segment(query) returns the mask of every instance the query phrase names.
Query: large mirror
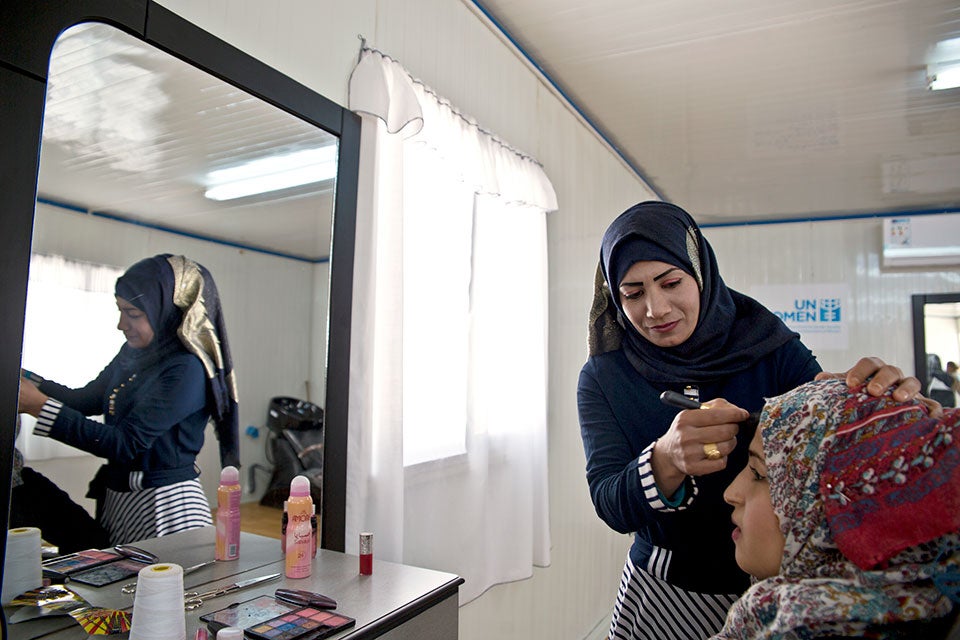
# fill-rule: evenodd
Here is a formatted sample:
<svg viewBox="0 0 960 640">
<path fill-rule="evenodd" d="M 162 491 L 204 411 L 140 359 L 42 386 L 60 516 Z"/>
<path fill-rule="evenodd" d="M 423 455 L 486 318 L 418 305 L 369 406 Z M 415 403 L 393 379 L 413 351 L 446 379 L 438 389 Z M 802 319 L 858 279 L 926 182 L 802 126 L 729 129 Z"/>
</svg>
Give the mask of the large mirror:
<svg viewBox="0 0 960 640">
<path fill-rule="evenodd" d="M 4 315 L 0 325 L 5 345 L 0 363 L 0 409 L 8 426 L 14 423 L 21 343 L 24 367 L 77 387 L 86 380 L 68 378 L 98 372 L 120 345 L 104 346 L 98 360 L 65 311 L 52 341 L 51 330 L 25 318 L 43 314 L 36 303 L 58 290 L 58 265 L 122 269 L 144 257 L 160 253 L 182 253 L 205 265 L 216 278 L 223 303 L 239 386 L 241 432 L 251 425 L 260 431 L 241 436 L 241 459 L 246 471 L 259 464 L 267 467 L 264 424 L 271 397 L 290 396 L 311 401 L 325 409 L 322 545 L 343 550 L 347 381 L 359 122 L 354 115 L 150 2 L 72 2 L 66 7 L 38 10 L 34 2 L 15 0 L 0 7 L 0 129 L 5 150 L 0 175 Z M 29 463 L 64 487 L 77 501 L 100 461 L 88 455 L 40 446 L 27 453 Z M 214 492 L 219 464 L 213 430 L 198 460 L 207 494 Z M 3 429 L 0 466 L 11 468 L 13 429 Z M 233 172 L 271 175 L 271 186 L 242 184 Z M 276 165 L 300 159 L 301 183 Z M 9 496 L 9 473 L 4 473 L 0 495 Z M 72 361 L 85 361 L 85 368 L 57 364 Z M 259 475 L 262 490 L 270 475 Z"/>
<path fill-rule="evenodd" d="M 933 397 L 946 406 L 960 406 L 960 399 L 954 391 L 945 387 L 952 386 L 950 378 L 943 375 L 955 376 L 958 372 L 949 370 L 949 364 L 960 365 L 960 293 L 943 293 L 941 294 L 916 294 L 912 296 L 913 330 L 916 377 L 921 380 L 924 394 Z"/>
</svg>

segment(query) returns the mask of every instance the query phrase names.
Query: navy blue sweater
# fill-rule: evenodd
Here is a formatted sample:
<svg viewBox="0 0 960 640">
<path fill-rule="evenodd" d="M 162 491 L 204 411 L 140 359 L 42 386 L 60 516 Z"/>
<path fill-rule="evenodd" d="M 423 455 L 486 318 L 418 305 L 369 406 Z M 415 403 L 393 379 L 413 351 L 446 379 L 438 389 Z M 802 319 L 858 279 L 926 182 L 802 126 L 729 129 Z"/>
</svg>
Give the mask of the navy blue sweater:
<svg viewBox="0 0 960 640">
<path fill-rule="evenodd" d="M 195 459 L 203 444 L 205 428 L 208 420 L 206 381 L 202 362 L 194 355 L 181 351 L 140 372 L 131 381 L 113 361 L 95 379 L 81 389 L 71 389 L 46 379 L 40 386 L 41 391 L 64 405 L 58 408 L 45 406 L 45 413 L 55 413 L 52 421 L 39 417 L 35 433 L 48 436 L 108 460 L 106 471 L 106 486 L 119 491 L 167 485 L 197 477 Z M 104 423 L 90 420 L 84 416 L 104 415 Z M 136 475 L 135 486 L 130 472 L 144 472 Z M 113 395 L 113 413 L 109 410 Z"/>
<path fill-rule="evenodd" d="M 663 405 L 658 395 L 669 388 L 682 392 L 682 386 L 652 386 L 629 363 L 622 349 L 591 357 L 581 369 L 578 387 L 578 404 L 581 432 L 587 461 L 586 474 L 593 503 L 599 516 L 615 531 L 635 534 L 630 554 L 635 566 L 647 568 L 654 546 L 671 551 L 662 577 L 680 588 L 707 593 L 739 593 L 749 585 L 748 578 L 736 565 L 732 540 L 731 508 L 722 500 L 722 492 L 745 465 L 748 440 L 740 437 L 724 471 L 696 478 L 696 496 L 688 482 L 685 487 L 689 505 L 679 510 L 658 510 L 643 493 L 637 459 L 647 447 L 666 432 L 679 409 Z M 724 380 L 698 385 L 701 402 L 721 397 L 751 412 L 761 410 L 765 397 L 776 396 L 812 379 L 821 370 L 811 352 L 796 338 L 759 361 L 753 367 Z"/>
</svg>

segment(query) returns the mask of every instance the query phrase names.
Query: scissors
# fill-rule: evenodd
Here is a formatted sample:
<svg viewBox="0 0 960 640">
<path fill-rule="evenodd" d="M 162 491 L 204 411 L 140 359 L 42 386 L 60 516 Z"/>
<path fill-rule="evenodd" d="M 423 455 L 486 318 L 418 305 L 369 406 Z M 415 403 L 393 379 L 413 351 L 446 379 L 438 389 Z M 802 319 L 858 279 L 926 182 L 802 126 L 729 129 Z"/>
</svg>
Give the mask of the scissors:
<svg viewBox="0 0 960 640">
<path fill-rule="evenodd" d="M 216 560 L 209 560 L 183 569 L 183 575 L 187 575 L 206 566 L 211 565 L 216 563 Z M 125 584 L 120 588 L 121 594 L 132 595 L 136 593 L 137 582 Z"/>
<path fill-rule="evenodd" d="M 281 577 L 282 573 L 276 573 L 240 581 L 219 587 L 203 592 L 187 592 L 183 594 L 185 599 L 184 606 L 185 610 L 191 611 L 200 607 L 208 600 L 242 589 L 263 583 L 274 581 Z"/>
</svg>

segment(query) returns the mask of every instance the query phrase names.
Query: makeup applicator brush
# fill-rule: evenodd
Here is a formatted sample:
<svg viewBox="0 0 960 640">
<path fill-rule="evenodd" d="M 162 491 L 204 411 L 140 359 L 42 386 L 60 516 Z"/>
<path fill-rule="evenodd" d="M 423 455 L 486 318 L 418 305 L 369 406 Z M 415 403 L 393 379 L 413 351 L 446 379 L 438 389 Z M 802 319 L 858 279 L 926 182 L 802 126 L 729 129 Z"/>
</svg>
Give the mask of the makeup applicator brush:
<svg viewBox="0 0 960 640">
<path fill-rule="evenodd" d="M 666 405 L 684 409 L 698 409 L 707 408 L 701 403 L 675 391 L 669 390 L 663 392 L 660 396 L 661 402 Z M 741 430 L 741 434 L 747 436 L 747 440 L 751 440 L 759 422 L 760 412 L 751 412 L 747 419 L 739 423 Z"/>
</svg>

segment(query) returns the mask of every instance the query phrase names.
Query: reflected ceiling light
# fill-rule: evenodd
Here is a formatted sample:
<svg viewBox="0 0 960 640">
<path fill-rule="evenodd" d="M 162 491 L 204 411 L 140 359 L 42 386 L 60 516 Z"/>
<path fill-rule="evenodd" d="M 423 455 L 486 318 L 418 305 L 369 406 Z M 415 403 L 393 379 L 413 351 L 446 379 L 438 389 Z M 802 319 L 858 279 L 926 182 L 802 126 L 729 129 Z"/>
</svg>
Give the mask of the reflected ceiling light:
<svg viewBox="0 0 960 640">
<path fill-rule="evenodd" d="M 274 191 L 329 180 L 336 176 L 337 168 L 337 145 L 329 145 L 315 149 L 311 149 L 259 159 L 234 167 L 211 172 L 207 177 L 207 189 L 204 194 L 206 198 L 219 201 L 232 199 Z"/>
<path fill-rule="evenodd" d="M 960 38 L 954 38 L 938 42 L 930 57 L 927 68 L 928 88 L 932 90 L 940 90 L 960 87 Z"/>
</svg>

